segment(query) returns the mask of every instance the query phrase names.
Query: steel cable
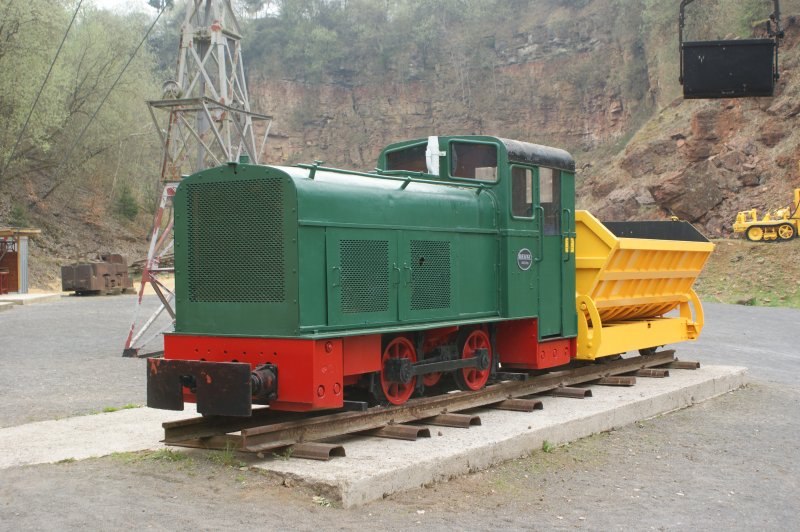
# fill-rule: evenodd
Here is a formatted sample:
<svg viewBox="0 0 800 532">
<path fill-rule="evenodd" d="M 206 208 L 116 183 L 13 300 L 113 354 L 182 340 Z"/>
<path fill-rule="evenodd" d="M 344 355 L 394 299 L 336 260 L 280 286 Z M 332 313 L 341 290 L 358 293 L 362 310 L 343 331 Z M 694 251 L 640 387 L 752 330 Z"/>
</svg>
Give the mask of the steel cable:
<svg viewBox="0 0 800 532">
<path fill-rule="evenodd" d="M 22 128 L 18 136 L 9 156 L 0 172 L 0 180 L 1 180 L 12 161 L 23 135 L 27 129 L 31 118 L 40 98 L 44 88 L 48 81 L 70 31 L 73 25 L 82 4 L 82 0 L 79 1 L 71 20 L 59 46 L 36 96 Z"/>
<path fill-rule="evenodd" d="M 74 150 L 82 140 L 89 127 L 120 80 L 140 49 L 147 39 L 166 8 L 166 3 L 159 12 L 152 24 L 150 26 L 142 39 L 136 47 L 121 71 L 82 130 L 76 139 L 67 151 L 59 166 L 56 168 L 56 172 L 60 172 L 69 160 Z M 42 197 L 37 200 L 32 201 L 30 205 L 34 206 L 38 203 L 48 198 L 64 181 L 57 178 L 53 185 Z"/>
</svg>

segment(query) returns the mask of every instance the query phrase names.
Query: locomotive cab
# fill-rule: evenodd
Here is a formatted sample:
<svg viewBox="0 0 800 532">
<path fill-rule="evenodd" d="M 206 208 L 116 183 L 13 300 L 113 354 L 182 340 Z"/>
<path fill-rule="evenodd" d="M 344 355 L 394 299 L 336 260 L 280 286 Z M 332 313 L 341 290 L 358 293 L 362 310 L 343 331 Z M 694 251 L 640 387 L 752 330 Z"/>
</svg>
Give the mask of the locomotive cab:
<svg viewBox="0 0 800 532">
<path fill-rule="evenodd" d="M 530 143 L 499 138 L 478 136 L 434 137 L 389 145 L 379 156 L 378 173 L 420 172 L 421 177 L 453 183 L 463 182 L 477 183 L 496 196 L 500 245 L 501 295 L 501 311 L 505 317 L 527 319 L 528 334 L 533 333 L 539 341 L 556 338 L 569 338 L 576 334 L 576 314 L 573 300 L 575 292 L 575 209 L 574 160 L 566 151 Z M 509 357 L 506 366 L 536 368 L 545 362 L 524 363 L 530 354 Z M 564 342 L 554 357 L 563 362 L 568 362 L 569 342 Z M 516 353 L 520 348 L 509 342 L 504 352 Z"/>
</svg>

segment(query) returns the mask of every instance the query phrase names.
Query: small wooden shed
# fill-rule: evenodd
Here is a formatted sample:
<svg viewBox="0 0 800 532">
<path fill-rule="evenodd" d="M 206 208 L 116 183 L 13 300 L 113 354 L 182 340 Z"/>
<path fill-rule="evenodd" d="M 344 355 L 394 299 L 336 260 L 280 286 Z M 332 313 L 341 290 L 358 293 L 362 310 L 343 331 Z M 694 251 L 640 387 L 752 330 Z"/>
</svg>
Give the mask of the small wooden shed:
<svg viewBox="0 0 800 532">
<path fill-rule="evenodd" d="M 28 292 L 28 260 L 29 238 L 41 233 L 41 229 L 30 228 L 0 227 L 0 294 L 14 292 L 22 294 Z"/>
</svg>

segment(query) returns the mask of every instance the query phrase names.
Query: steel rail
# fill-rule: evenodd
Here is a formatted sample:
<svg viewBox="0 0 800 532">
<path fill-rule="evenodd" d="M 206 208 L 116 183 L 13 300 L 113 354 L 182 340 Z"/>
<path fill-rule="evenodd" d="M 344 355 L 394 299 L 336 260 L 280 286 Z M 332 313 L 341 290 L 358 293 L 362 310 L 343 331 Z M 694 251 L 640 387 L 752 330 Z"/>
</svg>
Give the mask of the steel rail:
<svg viewBox="0 0 800 532">
<path fill-rule="evenodd" d="M 364 412 L 347 412 L 307 414 L 272 412 L 267 409 L 256 410 L 251 418 L 235 418 L 199 417 L 164 423 L 165 435 L 164 443 L 175 446 L 259 452 L 306 442 L 311 442 L 342 435 L 376 429 L 391 425 L 424 420 L 445 413 L 450 413 L 490 405 L 512 399 L 644 369 L 674 363 L 674 350 L 667 350 L 658 353 L 617 360 L 606 363 L 580 366 L 536 376 L 520 381 L 503 381 L 473 392 L 457 392 L 429 397 L 415 398 L 400 406 L 370 408 Z"/>
</svg>

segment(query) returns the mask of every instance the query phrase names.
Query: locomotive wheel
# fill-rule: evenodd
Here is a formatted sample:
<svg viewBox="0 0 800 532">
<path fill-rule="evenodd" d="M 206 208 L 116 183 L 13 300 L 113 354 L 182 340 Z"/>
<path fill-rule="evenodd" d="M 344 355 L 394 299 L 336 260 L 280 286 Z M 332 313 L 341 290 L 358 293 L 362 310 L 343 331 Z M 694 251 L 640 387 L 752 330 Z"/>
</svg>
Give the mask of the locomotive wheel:
<svg viewBox="0 0 800 532">
<path fill-rule="evenodd" d="M 778 229 L 778 234 L 781 240 L 789 240 L 795 236 L 795 230 L 792 225 L 787 223 L 788 224 L 781 224 Z"/>
<path fill-rule="evenodd" d="M 435 373 L 431 373 L 423 375 L 423 382 L 426 387 L 431 387 L 436 385 L 441 380 L 442 374 L 440 371 Z"/>
<path fill-rule="evenodd" d="M 462 355 L 462 359 L 471 358 L 475 355 L 475 349 L 487 349 L 489 354 L 489 365 L 484 371 L 474 367 L 456 370 L 454 374 L 454 379 L 459 390 L 473 391 L 481 389 L 488 381 L 491 371 L 493 354 L 489 337 L 482 329 L 475 329 L 464 335 L 459 340 L 458 345 Z"/>
<path fill-rule="evenodd" d="M 763 240 L 764 235 L 764 231 L 762 227 L 758 226 L 753 226 L 748 228 L 746 232 L 746 236 L 748 240 L 753 241 L 759 241 Z"/>
<path fill-rule="evenodd" d="M 385 376 L 385 370 L 386 362 L 391 359 L 408 358 L 412 364 L 417 361 L 416 352 L 413 344 L 407 337 L 399 336 L 394 338 L 388 343 L 384 349 L 382 357 L 382 368 L 380 374 L 380 388 L 376 394 L 376 398 L 380 403 L 398 405 L 404 404 L 411 396 L 415 390 L 416 380 L 416 376 L 406 383 L 388 381 Z"/>
</svg>

